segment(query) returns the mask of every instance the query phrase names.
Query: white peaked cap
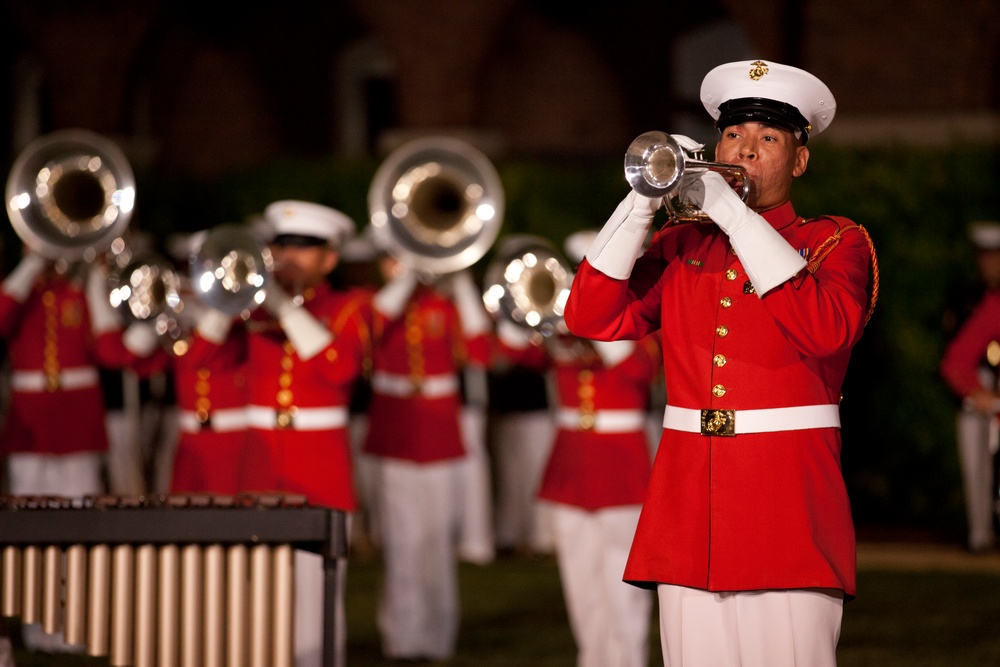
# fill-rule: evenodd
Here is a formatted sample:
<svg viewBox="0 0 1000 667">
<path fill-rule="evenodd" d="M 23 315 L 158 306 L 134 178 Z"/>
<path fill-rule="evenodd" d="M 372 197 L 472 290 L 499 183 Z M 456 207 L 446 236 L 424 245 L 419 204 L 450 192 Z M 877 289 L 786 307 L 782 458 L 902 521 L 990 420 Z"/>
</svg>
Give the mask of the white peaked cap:
<svg viewBox="0 0 1000 667">
<path fill-rule="evenodd" d="M 270 225 L 275 236 L 286 234 L 311 237 L 321 239 L 331 243 L 339 243 L 344 237 L 354 233 L 356 224 L 349 216 L 333 208 L 310 202 L 290 200 L 281 200 L 269 204 L 264 211 L 264 217 Z"/>
<path fill-rule="evenodd" d="M 773 62 L 756 60 L 727 63 L 712 69 L 703 80 L 700 96 L 704 106 L 720 128 L 752 120 L 786 126 L 804 132 L 804 139 L 822 132 L 832 121 L 836 111 L 836 102 L 829 88 L 815 76 L 801 69 Z"/>
</svg>

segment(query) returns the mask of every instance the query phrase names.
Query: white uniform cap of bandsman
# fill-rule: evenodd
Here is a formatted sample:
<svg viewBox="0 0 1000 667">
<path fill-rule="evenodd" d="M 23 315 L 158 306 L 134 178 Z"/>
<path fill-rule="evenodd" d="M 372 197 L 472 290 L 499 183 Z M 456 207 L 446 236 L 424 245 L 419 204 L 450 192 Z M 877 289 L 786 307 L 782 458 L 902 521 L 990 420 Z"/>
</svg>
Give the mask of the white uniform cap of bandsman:
<svg viewBox="0 0 1000 667">
<path fill-rule="evenodd" d="M 799 132 L 804 143 L 809 137 L 821 133 L 832 121 L 836 111 L 836 102 L 829 88 L 817 77 L 801 69 L 773 62 L 755 60 L 728 63 L 716 67 L 705 76 L 701 87 L 700 98 L 708 113 L 714 118 L 719 129 L 749 121 L 765 122 Z"/>
<path fill-rule="evenodd" d="M 969 237 L 974 246 L 979 249 L 986 250 L 995 250 L 1000 249 L 1000 222 L 994 221 L 981 221 L 970 224 L 969 229 Z"/>
<path fill-rule="evenodd" d="M 569 235 L 564 242 L 564 250 L 567 256 L 573 264 L 578 264 L 582 262 L 588 249 L 592 243 L 597 234 L 597 230 L 582 230 Z"/>
<path fill-rule="evenodd" d="M 264 212 L 264 217 L 270 225 L 275 237 L 282 235 L 292 235 L 316 238 L 336 247 L 346 237 L 354 233 L 356 224 L 349 216 L 333 208 L 310 202 L 290 200 L 275 201 L 267 206 Z"/>
</svg>

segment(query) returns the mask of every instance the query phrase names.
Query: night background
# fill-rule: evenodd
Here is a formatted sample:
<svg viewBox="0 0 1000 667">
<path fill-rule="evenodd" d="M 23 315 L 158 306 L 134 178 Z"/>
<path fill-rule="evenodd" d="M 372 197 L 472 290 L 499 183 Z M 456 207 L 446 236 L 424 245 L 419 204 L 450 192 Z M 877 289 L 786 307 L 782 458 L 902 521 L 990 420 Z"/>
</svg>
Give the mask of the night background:
<svg viewBox="0 0 1000 667">
<path fill-rule="evenodd" d="M 972 221 L 1000 219 L 1000 26 L 992 0 L 895 2 L 772 0 L 748 4 L 727 0 L 687 3 L 640 0 L 589 3 L 513 0 L 395 0 L 247 3 L 8 0 L 0 5 L 0 153 L 6 172 L 28 140 L 56 129 L 81 127 L 101 133 L 121 145 L 137 174 L 137 209 L 131 226 L 163 244 L 171 234 L 248 220 L 276 199 L 306 199 L 334 206 L 366 225 L 368 186 L 381 160 L 404 140 L 427 134 L 459 135 L 487 153 L 500 172 L 507 204 L 502 234 L 528 232 L 543 235 L 559 245 L 575 230 L 600 226 L 627 191 L 620 163 L 628 142 L 647 129 L 683 133 L 712 145 L 716 134 L 696 95 L 703 74 L 719 63 L 759 57 L 805 68 L 827 83 L 839 102 L 832 128 L 811 142 L 809 170 L 793 187 L 792 201 L 801 215 L 842 214 L 865 226 L 875 243 L 881 268 L 878 307 L 853 355 L 843 394 L 843 465 L 860 538 L 917 537 L 962 544 L 965 522 L 954 435 L 955 400 L 936 372 L 943 347 L 979 292 L 965 228 Z M 16 263 L 21 244 L 8 225 L 0 231 L 5 273 Z M 480 276 L 489 255 L 473 268 Z"/>
</svg>

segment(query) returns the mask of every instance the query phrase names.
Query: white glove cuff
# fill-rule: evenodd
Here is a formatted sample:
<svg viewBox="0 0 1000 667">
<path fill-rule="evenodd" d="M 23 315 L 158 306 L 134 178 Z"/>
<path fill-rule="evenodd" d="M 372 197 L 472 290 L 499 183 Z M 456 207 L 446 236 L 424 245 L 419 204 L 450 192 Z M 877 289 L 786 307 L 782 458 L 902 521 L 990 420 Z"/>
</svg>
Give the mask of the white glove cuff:
<svg viewBox="0 0 1000 667">
<path fill-rule="evenodd" d="M 629 277 L 636 260 L 641 254 L 647 233 L 663 199 L 651 199 L 638 194 L 633 189 L 621 202 L 589 247 L 586 254 L 586 258 L 592 267 L 612 278 L 623 280 Z"/>
<path fill-rule="evenodd" d="M 212 308 L 206 308 L 205 311 L 198 320 L 196 327 L 196 331 L 201 337 L 210 342 L 217 345 L 222 345 L 228 337 L 232 322 L 232 318 L 227 314 Z"/>
<path fill-rule="evenodd" d="M 455 300 L 455 305 L 458 312 L 464 334 L 469 337 L 481 335 L 487 333 L 491 327 L 491 321 L 483 306 L 481 295 L 476 289 L 471 279 L 467 274 L 463 273 L 455 277 L 453 285 Z"/>
<path fill-rule="evenodd" d="M 3 282 L 2 290 L 17 301 L 23 303 L 30 294 L 33 286 L 40 273 L 45 269 L 48 261 L 35 253 L 26 254 L 15 268 Z"/>
<path fill-rule="evenodd" d="M 754 219 L 734 233 L 730 234 L 730 240 L 748 275 L 759 298 L 763 297 L 767 292 L 792 277 L 807 265 L 807 261 L 773 228 L 760 216 L 755 214 Z"/>
<path fill-rule="evenodd" d="M 95 264 L 88 273 L 86 285 L 86 297 L 90 319 L 92 333 L 96 336 L 121 328 L 122 322 L 120 315 L 111 304 L 108 288 L 108 276 L 102 267 Z"/>
<path fill-rule="evenodd" d="M 593 347 L 604 364 L 605 368 L 612 368 L 622 362 L 634 352 L 636 343 L 630 340 L 619 340 L 615 341 L 592 341 Z"/>
<path fill-rule="evenodd" d="M 159 339 L 156 333 L 155 328 L 152 324 L 145 322 L 135 322 L 127 327 L 123 335 L 123 343 L 126 349 L 133 354 L 141 358 L 147 357 L 153 353 L 159 343 Z"/>
<path fill-rule="evenodd" d="M 308 360 L 320 353 L 333 341 L 333 335 L 326 327 L 304 308 L 300 307 L 292 307 L 285 310 L 279 318 L 279 322 L 287 337 L 294 347 L 301 360 Z"/>
<path fill-rule="evenodd" d="M 373 307 L 380 313 L 391 320 L 397 319 L 402 313 L 416 285 L 417 279 L 415 274 L 409 270 L 391 280 L 377 292 L 373 299 Z"/>
<path fill-rule="evenodd" d="M 496 329 L 499 340 L 505 345 L 516 350 L 525 350 L 532 346 L 533 332 L 523 327 L 519 326 L 508 320 L 501 320 L 497 325 Z"/>
</svg>

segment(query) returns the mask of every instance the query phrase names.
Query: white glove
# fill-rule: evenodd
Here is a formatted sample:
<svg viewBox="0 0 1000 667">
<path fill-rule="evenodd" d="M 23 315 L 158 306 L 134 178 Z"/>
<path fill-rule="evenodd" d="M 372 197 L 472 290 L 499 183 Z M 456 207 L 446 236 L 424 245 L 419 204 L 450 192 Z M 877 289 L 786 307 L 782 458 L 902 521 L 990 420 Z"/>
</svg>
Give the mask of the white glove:
<svg viewBox="0 0 1000 667">
<path fill-rule="evenodd" d="M 333 341 L 333 333 L 306 309 L 294 304 L 286 292 L 278 285 L 268 286 L 263 304 L 264 308 L 276 318 L 301 359 L 307 361 L 321 352 Z"/>
<path fill-rule="evenodd" d="M 734 250 L 741 261 L 759 298 L 796 274 L 808 264 L 764 218 L 747 207 L 722 176 L 714 171 L 705 171 L 697 178 L 685 183 L 683 187 L 683 196 L 706 213 L 729 237 Z"/>
<path fill-rule="evenodd" d="M 32 251 L 27 251 L 16 267 L 3 282 L 2 290 L 18 302 L 22 303 L 27 299 L 36 280 L 49 264 L 49 260 Z"/>
<path fill-rule="evenodd" d="M 109 290 L 109 279 L 105 266 L 95 263 L 88 272 L 86 286 L 86 298 L 91 324 L 91 330 L 96 337 L 111 331 L 122 329 L 122 319 L 120 313 L 111 305 Z"/>
<path fill-rule="evenodd" d="M 517 350 L 524 350 L 530 347 L 534 342 L 536 338 L 535 332 L 524 327 L 519 326 L 508 320 L 504 319 L 498 322 L 496 329 L 498 338 L 502 343 L 511 348 Z"/>
<path fill-rule="evenodd" d="M 696 142 L 696 141 L 684 135 L 676 134 L 669 135 L 685 150 L 691 152 L 699 152 L 704 150 L 704 144 Z"/>
<path fill-rule="evenodd" d="M 627 340 L 618 340 L 614 341 L 592 341 L 592 345 L 606 368 L 612 368 L 622 362 L 634 352 L 636 345 L 635 341 Z"/>
<path fill-rule="evenodd" d="M 662 202 L 662 198 L 648 198 L 632 190 L 621 202 L 592 242 L 586 253 L 586 258 L 592 267 L 612 278 L 623 280 L 629 277 L 635 262 L 642 251 L 646 237 L 654 217 Z"/>
<path fill-rule="evenodd" d="M 475 285 L 469 271 L 460 271 L 452 274 L 449 278 L 456 308 L 458 312 L 464 335 L 471 337 L 487 333 L 491 327 L 491 321 L 483 305 L 482 293 Z"/>
<path fill-rule="evenodd" d="M 203 312 L 197 316 L 196 321 L 195 330 L 201 337 L 210 342 L 217 345 L 222 345 L 228 337 L 232 323 L 232 317 L 221 311 L 209 307 L 205 307 Z"/>
<path fill-rule="evenodd" d="M 405 270 L 381 287 L 373 298 L 373 308 L 389 319 L 394 320 L 400 317 L 417 283 L 417 276 L 413 271 Z"/>
<path fill-rule="evenodd" d="M 150 356 L 159 344 L 159 338 L 156 332 L 154 324 L 149 322 L 134 322 L 127 327 L 123 335 L 123 343 L 127 350 L 138 357 L 144 358 Z"/>
</svg>

